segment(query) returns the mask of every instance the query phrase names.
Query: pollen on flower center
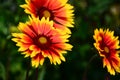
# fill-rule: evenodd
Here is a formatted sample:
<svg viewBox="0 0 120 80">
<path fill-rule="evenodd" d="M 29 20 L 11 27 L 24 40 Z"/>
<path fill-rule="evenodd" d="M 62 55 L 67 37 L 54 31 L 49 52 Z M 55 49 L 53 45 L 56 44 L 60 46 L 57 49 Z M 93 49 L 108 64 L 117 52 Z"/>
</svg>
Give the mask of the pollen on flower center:
<svg viewBox="0 0 120 80">
<path fill-rule="evenodd" d="M 109 53 L 109 48 L 108 47 L 104 47 L 104 51 L 107 53 Z"/>
<path fill-rule="evenodd" d="M 47 43 L 47 41 L 46 37 L 40 37 L 39 40 L 40 43 L 43 44 Z"/>
<path fill-rule="evenodd" d="M 51 13 L 47 10 L 43 11 L 44 18 L 45 17 L 48 18 L 46 17 L 51 17 Z"/>
</svg>

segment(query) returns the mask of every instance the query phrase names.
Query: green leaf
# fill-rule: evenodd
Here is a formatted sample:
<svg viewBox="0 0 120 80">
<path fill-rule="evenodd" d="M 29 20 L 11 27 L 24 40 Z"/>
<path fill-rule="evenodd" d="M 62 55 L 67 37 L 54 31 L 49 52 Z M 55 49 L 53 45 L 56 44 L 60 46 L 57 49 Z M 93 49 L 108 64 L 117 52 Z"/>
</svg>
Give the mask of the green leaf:
<svg viewBox="0 0 120 80">
<path fill-rule="evenodd" d="M 5 68 L 3 64 L 1 62 L 0 64 L 0 77 L 4 80 L 5 80 L 5 76 L 6 72 L 5 74 Z"/>
</svg>

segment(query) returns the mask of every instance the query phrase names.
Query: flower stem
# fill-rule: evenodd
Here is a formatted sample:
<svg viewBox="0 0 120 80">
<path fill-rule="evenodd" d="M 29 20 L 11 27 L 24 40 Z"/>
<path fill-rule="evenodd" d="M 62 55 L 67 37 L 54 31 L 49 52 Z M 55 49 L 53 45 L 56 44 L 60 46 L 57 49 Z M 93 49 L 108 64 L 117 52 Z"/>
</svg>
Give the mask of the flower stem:
<svg viewBox="0 0 120 80">
<path fill-rule="evenodd" d="M 110 80 L 110 76 L 108 72 L 107 72 L 105 76 L 105 80 Z"/>
<path fill-rule="evenodd" d="M 26 79 L 24 80 L 29 80 L 29 76 L 30 66 L 30 59 L 28 59 L 28 67 L 26 73 Z"/>
<path fill-rule="evenodd" d="M 38 73 L 39 69 L 40 68 L 36 68 L 35 73 L 36 73 L 35 76 L 35 80 L 38 80 L 38 76 L 39 72 Z"/>
<path fill-rule="evenodd" d="M 98 56 L 96 54 L 92 56 L 89 61 L 87 65 L 83 74 L 83 79 L 81 80 L 87 80 L 87 75 L 88 69 L 90 64 L 93 60 L 94 59 Z"/>
<path fill-rule="evenodd" d="M 28 67 L 26 74 L 26 79 L 24 80 L 29 80 L 29 69 Z"/>
</svg>

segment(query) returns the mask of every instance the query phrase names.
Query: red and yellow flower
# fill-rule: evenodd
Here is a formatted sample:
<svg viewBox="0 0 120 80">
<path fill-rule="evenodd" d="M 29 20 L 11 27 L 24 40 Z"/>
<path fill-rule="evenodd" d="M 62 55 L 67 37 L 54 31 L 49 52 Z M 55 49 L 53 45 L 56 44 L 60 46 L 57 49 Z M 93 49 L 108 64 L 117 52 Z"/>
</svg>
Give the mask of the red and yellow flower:
<svg viewBox="0 0 120 80">
<path fill-rule="evenodd" d="M 54 21 L 54 23 L 53 23 L 55 28 L 57 28 L 61 30 L 64 30 L 64 32 L 66 31 L 70 33 L 70 31 L 67 27 L 74 27 L 73 26 L 74 22 L 73 20 L 74 16 L 73 18 L 74 14 L 73 13 L 74 9 L 73 11 L 73 6 L 72 6 L 66 2 L 69 0 L 26 0 L 26 4 L 21 5 L 22 8 L 24 8 L 26 13 L 30 14 L 35 17 L 39 17 L 40 20 L 43 16 L 46 18 L 50 17 L 49 18 L 49 19 Z M 64 26 L 68 26 L 66 27 Z"/>
<path fill-rule="evenodd" d="M 40 18 L 33 18 L 35 17 L 29 19 L 31 20 L 25 23 L 20 23 L 18 27 L 18 29 L 22 32 L 18 33 L 12 33 L 12 36 L 15 37 L 11 39 L 18 44 L 15 45 L 19 46 L 19 47 L 18 51 L 23 52 L 21 53 L 25 55 L 25 57 L 31 57 L 32 61 L 32 66 L 37 67 L 40 65 L 38 64 L 43 65 L 43 63 L 45 59 L 45 58 L 49 58 L 50 62 L 54 64 L 58 63 L 59 64 L 61 63 L 61 59 L 63 61 L 65 61 L 65 59 L 63 55 L 65 53 L 67 53 L 67 50 L 71 50 L 72 47 L 73 46 L 67 43 L 69 40 L 67 39 L 71 36 L 69 34 L 61 33 L 57 28 L 56 30 L 53 26 L 53 21 L 49 21 L 48 17 L 46 20 L 44 17 L 40 20 L 38 19 Z"/>
<path fill-rule="evenodd" d="M 94 44 L 95 48 L 97 49 L 99 53 L 102 58 L 103 62 L 103 67 L 107 67 L 108 72 L 112 75 L 115 75 L 115 71 L 116 72 L 120 73 L 120 60 L 119 53 L 118 49 L 120 48 L 119 43 L 118 37 L 115 37 L 114 35 L 114 31 L 109 31 L 109 29 L 104 30 L 102 29 L 98 29 L 100 30 L 96 29 L 94 32 L 94 36 L 93 37 L 96 42 Z"/>
</svg>

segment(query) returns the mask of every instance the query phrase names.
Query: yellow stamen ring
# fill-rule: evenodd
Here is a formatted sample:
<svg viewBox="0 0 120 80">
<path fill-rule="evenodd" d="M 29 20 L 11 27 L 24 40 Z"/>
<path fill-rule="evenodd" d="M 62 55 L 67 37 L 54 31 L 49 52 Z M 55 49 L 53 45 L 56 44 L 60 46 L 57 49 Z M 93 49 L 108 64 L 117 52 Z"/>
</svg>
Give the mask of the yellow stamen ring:
<svg viewBox="0 0 120 80">
<path fill-rule="evenodd" d="M 40 37 L 39 40 L 40 43 L 43 44 L 47 43 L 47 41 L 46 37 Z"/>
<path fill-rule="evenodd" d="M 108 47 L 104 47 L 104 51 L 107 53 L 109 53 L 109 48 Z"/>
<path fill-rule="evenodd" d="M 46 9 L 43 13 L 44 17 L 45 17 L 48 18 L 46 17 L 51 17 L 51 15 L 49 11 L 47 10 Z"/>
</svg>

